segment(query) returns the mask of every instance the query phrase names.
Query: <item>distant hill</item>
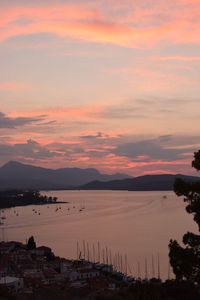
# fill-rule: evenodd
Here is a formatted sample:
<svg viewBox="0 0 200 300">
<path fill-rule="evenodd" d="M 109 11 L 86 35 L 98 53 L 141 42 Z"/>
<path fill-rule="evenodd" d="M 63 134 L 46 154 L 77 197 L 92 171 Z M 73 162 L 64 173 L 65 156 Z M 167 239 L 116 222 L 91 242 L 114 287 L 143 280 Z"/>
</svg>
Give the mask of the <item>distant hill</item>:
<svg viewBox="0 0 200 300">
<path fill-rule="evenodd" d="M 182 175 L 178 174 L 174 175 L 170 174 L 154 175 L 146 175 L 134 178 L 125 174 L 112 174 L 114 175 L 101 174 L 97 169 L 91 168 L 84 169 L 76 168 L 66 168 L 56 169 L 56 170 L 44 168 L 23 164 L 12 160 L 0 168 L 0 190 L 11 189 L 35 189 L 39 190 L 62 189 L 71 189 L 94 190 L 122 190 L 139 191 L 162 190 L 172 190 L 174 182 L 176 178 L 181 178 L 187 181 L 195 181 L 200 180 L 200 177 Z"/>
<path fill-rule="evenodd" d="M 192 181 L 196 181 L 200 180 L 200 177 L 182 175 L 180 174 L 173 175 L 171 174 L 163 174 L 161 175 L 146 175 L 129 179 L 117 180 L 107 181 L 109 182 L 94 181 L 84 185 L 80 186 L 79 185 L 79 189 L 86 190 L 121 190 L 138 191 L 165 190 L 173 190 L 173 185 L 176 178 L 181 178 L 185 180 L 190 182 Z"/>
<path fill-rule="evenodd" d="M 11 189 L 36 189 L 40 190 L 45 189 L 66 189 L 71 188 L 75 186 L 83 185 L 89 182 L 96 180 L 103 181 L 118 180 L 126 178 L 131 178 L 131 176 L 124 174 L 116 174 L 110 175 L 106 174 L 102 174 L 97 170 L 93 168 L 82 169 L 78 168 L 66 168 L 56 169 L 56 170 L 38 167 L 30 165 L 23 164 L 15 161 L 10 161 L 0 168 L 0 190 Z"/>
</svg>

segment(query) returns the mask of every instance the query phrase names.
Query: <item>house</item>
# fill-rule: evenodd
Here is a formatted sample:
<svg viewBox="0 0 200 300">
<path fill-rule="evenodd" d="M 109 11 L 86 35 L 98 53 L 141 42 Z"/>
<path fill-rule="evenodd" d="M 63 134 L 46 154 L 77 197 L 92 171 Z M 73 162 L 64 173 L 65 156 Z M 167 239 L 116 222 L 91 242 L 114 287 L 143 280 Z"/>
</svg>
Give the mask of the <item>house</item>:
<svg viewBox="0 0 200 300">
<path fill-rule="evenodd" d="M 3 285 L 7 287 L 11 293 L 15 293 L 21 290 L 22 288 L 23 290 L 24 285 L 23 278 L 19 278 L 15 277 L 5 276 L 6 277 L 1 277 L 0 280 L 0 285 Z"/>
<path fill-rule="evenodd" d="M 100 274 L 98 270 L 92 269 L 88 268 L 90 269 L 83 269 L 75 271 L 70 272 L 68 276 L 69 276 L 69 280 L 72 281 L 78 280 L 82 280 L 98 277 Z"/>
<path fill-rule="evenodd" d="M 31 270 L 26 270 L 24 273 L 24 277 L 27 278 L 33 278 L 44 279 L 44 275 L 43 272 L 40 271 L 35 269 L 29 269 Z"/>
<path fill-rule="evenodd" d="M 98 277 L 100 274 L 98 270 L 92 269 L 88 268 L 90 269 L 83 269 L 78 271 L 78 279 L 86 279 Z"/>
<path fill-rule="evenodd" d="M 37 247 L 36 249 L 31 250 L 32 253 L 37 255 L 40 256 L 45 256 L 51 254 L 52 254 L 52 252 L 51 248 L 44 246 L 39 246 L 41 247 Z"/>
<path fill-rule="evenodd" d="M 89 286 L 87 285 L 89 284 L 85 281 L 74 281 L 76 282 L 71 282 L 70 285 L 71 288 L 79 288 L 77 289 L 82 288 Z"/>
<path fill-rule="evenodd" d="M 15 243 L 13 242 L 1 242 L 0 245 L 0 253 L 3 254 L 9 253 L 15 249 Z"/>
<path fill-rule="evenodd" d="M 54 278 L 58 273 L 52 268 L 49 268 L 45 270 L 44 269 L 43 273 L 45 277 L 45 278 L 50 279 Z"/>
<path fill-rule="evenodd" d="M 60 272 L 63 273 L 67 272 L 71 269 L 72 265 L 73 264 L 69 261 L 62 261 L 60 264 Z"/>
<path fill-rule="evenodd" d="M 3 277 L 5 273 L 6 275 L 8 271 L 8 267 L 6 266 L 0 266 L 0 277 Z"/>
</svg>

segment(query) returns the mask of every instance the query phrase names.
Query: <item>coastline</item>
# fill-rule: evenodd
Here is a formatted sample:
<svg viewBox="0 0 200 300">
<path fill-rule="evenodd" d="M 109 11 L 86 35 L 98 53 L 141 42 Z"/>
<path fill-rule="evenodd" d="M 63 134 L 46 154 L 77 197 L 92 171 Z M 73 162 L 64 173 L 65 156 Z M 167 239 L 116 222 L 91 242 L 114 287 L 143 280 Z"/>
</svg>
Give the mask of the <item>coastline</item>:
<svg viewBox="0 0 200 300">
<path fill-rule="evenodd" d="M 107 300 L 117 299 L 121 300 L 128 299 L 148 300 L 153 299 L 164 300 L 191 299 L 195 300 L 199 299 L 199 287 L 189 282 L 183 281 L 167 280 L 164 282 L 155 278 L 140 280 L 142 279 L 131 278 L 123 274 L 116 274 L 111 265 L 95 263 L 85 260 L 71 260 L 57 256 L 53 253 L 52 249 L 46 246 L 41 246 L 37 247 L 33 237 L 30 237 L 26 244 L 16 241 L 0 242 L 0 297 L 5 297 L 2 299 L 31 300 L 44 300 L 85 299 L 98 300 L 96 299 Z"/>
</svg>

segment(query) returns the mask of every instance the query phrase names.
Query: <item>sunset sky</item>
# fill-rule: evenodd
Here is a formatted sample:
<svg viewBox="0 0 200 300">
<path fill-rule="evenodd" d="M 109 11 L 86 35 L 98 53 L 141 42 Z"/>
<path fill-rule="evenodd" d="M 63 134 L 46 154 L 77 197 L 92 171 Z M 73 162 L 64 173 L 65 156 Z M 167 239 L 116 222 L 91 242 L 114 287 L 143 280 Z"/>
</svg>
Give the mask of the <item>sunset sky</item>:
<svg viewBox="0 0 200 300">
<path fill-rule="evenodd" d="M 71 167 L 94 167 L 105 173 L 120 172 L 135 176 L 146 174 L 175 173 L 196 174 L 191 167 L 193 152 L 200 149 L 200 0 L 70 0 L 50 1 L 38 0 L 31 1 L 23 0 L 0 0 L 0 166 L 11 160 L 50 168 Z"/>
</svg>

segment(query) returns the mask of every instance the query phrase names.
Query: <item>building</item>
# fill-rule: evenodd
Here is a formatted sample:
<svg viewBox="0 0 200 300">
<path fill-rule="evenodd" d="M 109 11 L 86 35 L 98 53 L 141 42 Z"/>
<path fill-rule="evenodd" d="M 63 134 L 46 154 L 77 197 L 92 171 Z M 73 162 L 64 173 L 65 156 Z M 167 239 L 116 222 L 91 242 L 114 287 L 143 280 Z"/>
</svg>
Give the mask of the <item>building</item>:
<svg viewBox="0 0 200 300">
<path fill-rule="evenodd" d="M 15 293 L 21 290 L 22 288 L 23 290 L 24 285 L 23 278 L 19 278 L 15 277 L 5 276 L 6 277 L 1 277 L 0 280 L 0 285 L 3 285 L 7 287 L 11 293 Z"/>
</svg>

